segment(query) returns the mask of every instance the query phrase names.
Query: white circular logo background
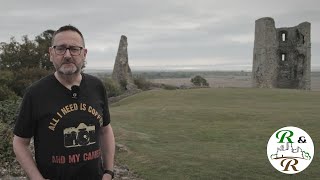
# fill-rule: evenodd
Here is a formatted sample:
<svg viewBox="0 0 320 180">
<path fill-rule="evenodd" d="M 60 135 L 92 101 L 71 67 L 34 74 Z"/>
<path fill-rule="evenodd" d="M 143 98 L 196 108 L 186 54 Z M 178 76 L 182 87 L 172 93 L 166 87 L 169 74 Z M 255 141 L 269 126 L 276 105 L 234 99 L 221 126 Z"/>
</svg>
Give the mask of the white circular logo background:
<svg viewBox="0 0 320 180">
<path fill-rule="evenodd" d="M 284 127 L 276 131 L 270 138 L 268 142 L 267 149 L 267 155 L 270 162 L 273 166 L 275 168 L 279 171 L 286 174 L 295 174 L 300 172 L 307 168 L 312 161 L 314 154 L 314 145 L 312 140 L 310 136 L 303 130 L 297 127 L 290 126 Z"/>
</svg>

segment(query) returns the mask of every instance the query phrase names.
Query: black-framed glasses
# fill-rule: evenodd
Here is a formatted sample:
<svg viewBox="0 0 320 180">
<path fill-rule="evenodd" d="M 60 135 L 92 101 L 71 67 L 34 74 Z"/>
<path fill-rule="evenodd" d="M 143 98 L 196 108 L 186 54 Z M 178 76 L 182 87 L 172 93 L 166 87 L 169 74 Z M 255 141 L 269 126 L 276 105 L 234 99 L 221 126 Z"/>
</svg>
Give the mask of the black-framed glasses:
<svg viewBox="0 0 320 180">
<path fill-rule="evenodd" d="M 70 47 L 62 46 L 52 46 L 54 49 L 55 53 L 59 55 L 64 55 L 68 49 L 70 53 L 70 54 L 74 56 L 77 56 L 81 54 L 81 49 L 82 51 L 83 47 L 77 46 L 68 46 Z"/>
</svg>

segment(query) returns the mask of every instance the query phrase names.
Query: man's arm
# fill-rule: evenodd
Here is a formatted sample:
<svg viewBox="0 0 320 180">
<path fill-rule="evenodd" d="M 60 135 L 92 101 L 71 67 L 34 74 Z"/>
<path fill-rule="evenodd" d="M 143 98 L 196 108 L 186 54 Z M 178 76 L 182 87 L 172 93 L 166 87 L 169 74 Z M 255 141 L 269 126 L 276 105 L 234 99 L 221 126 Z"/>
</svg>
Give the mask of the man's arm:
<svg viewBox="0 0 320 180">
<path fill-rule="evenodd" d="M 44 179 L 42 175 L 40 173 L 32 156 L 32 154 L 29 148 L 30 140 L 30 138 L 22 138 L 18 136 L 15 135 L 13 139 L 13 149 L 17 159 L 21 166 L 27 174 L 28 177 L 32 180 L 42 180 Z"/>
<path fill-rule="evenodd" d="M 105 170 L 111 170 L 113 171 L 114 162 L 115 146 L 115 141 L 113 131 L 111 126 L 109 123 L 109 125 L 102 127 L 100 132 L 101 140 L 101 149 L 103 162 L 103 166 Z"/>
</svg>

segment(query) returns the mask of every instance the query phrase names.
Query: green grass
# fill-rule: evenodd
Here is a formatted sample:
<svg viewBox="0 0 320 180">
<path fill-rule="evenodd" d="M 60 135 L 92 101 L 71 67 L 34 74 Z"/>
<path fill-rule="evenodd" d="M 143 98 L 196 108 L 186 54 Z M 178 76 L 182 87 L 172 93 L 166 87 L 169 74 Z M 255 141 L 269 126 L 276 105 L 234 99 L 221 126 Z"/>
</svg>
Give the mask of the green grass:
<svg viewBox="0 0 320 180">
<path fill-rule="evenodd" d="M 141 177 L 148 180 L 167 179 L 180 180 L 199 179 L 318 179 L 320 166 L 319 158 L 320 122 L 320 92 L 277 89 L 252 89 L 227 88 L 223 89 L 206 89 L 176 90 L 170 91 L 166 90 L 148 91 L 132 96 L 112 105 L 110 109 L 117 143 L 125 144 L 130 152 L 122 152 L 117 154 L 118 161 L 126 164 Z M 272 134 L 278 129 L 285 126 L 296 126 L 305 130 L 313 139 L 315 146 L 315 153 L 313 161 L 307 169 L 297 175 L 286 175 L 279 172 L 269 163 L 266 153 L 267 142 Z"/>
</svg>

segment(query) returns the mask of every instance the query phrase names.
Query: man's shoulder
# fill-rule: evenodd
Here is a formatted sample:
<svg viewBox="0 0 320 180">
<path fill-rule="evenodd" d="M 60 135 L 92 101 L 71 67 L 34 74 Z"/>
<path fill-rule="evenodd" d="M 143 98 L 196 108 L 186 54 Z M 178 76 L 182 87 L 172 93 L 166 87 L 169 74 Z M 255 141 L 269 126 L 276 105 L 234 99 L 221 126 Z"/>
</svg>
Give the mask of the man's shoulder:
<svg viewBox="0 0 320 180">
<path fill-rule="evenodd" d="M 96 83 L 100 84 L 103 82 L 97 77 L 89 74 L 83 73 L 82 73 L 84 76 L 86 81 L 92 83 Z"/>
<path fill-rule="evenodd" d="M 30 85 L 27 89 L 28 92 L 33 92 L 37 93 L 38 90 L 39 92 L 39 90 L 43 92 L 44 91 L 50 87 L 50 83 L 51 85 L 54 81 L 54 75 L 52 74 L 50 74 L 46 76 L 37 81 Z"/>
</svg>

